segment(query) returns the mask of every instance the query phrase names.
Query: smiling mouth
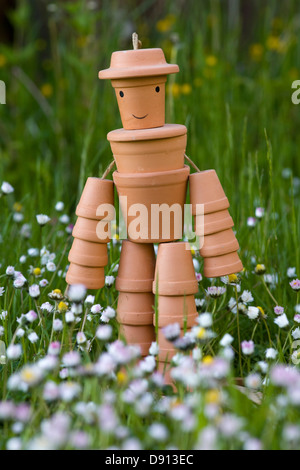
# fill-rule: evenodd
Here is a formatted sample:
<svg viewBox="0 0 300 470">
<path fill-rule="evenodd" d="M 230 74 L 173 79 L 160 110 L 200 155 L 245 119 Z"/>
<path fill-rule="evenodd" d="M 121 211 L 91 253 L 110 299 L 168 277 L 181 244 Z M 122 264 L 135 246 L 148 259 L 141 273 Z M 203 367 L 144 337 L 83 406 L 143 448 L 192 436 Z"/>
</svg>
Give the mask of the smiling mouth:
<svg viewBox="0 0 300 470">
<path fill-rule="evenodd" d="M 147 117 L 149 115 L 147 114 L 144 116 L 140 117 L 136 116 L 133 114 L 132 115 L 133 117 L 137 119 L 143 119 Z"/>
</svg>

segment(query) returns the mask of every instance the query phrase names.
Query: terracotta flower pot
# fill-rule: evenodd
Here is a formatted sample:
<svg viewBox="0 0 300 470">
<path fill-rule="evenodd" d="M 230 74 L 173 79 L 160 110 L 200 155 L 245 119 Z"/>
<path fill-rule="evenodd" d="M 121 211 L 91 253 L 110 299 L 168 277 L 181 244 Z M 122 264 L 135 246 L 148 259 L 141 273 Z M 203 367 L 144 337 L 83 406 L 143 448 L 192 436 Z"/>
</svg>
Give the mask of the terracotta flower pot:
<svg viewBox="0 0 300 470">
<path fill-rule="evenodd" d="M 75 238 L 71 249 L 68 258 L 70 262 L 73 262 L 79 265 L 91 267 L 102 267 L 106 266 L 108 261 L 107 246 L 106 244 L 89 242 Z"/>
<path fill-rule="evenodd" d="M 227 230 L 216 233 L 211 234 L 204 237 L 204 242 L 203 246 L 200 250 L 200 255 L 205 258 L 210 257 L 214 257 L 234 252 L 239 249 L 239 244 L 236 238 L 232 229 Z"/>
<path fill-rule="evenodd" d="M 155 278 L 153 284 L 153 292 L 163 296 L 178 296 L 191 295 L 198 292 L 198 283 L 196 279 L 192 257 L 188 242 L 178 242 L 178 243 L 159 244 L 155 274 Z M 158 292 L 156 292 L 156 283 L 158 283 Z"/>
<path fill-rule="evenodd" d="M 120 323 L 127 325 L 153 325 L 153 315 L 154 311 L 153 307 L 155 303 L 154 295 L 150 292 L 136 293 L 120 292 L 119 294 L 117 312 L 117 318 Z"/>
<path fill-rule="evenodd" d="M 99 220 L 103 219 L 105 214 L 97 215 L 97 209 L 100 205 L 105 204 L 109 204 L 114 208 L 114 188 L 113 181 L 109 180 L 105 180 L 98 178 L 89 177 L 86 183 L 76 210 L 76 215 L 88 219 L 92 219 Z M 112 218 L 111 214 L 107 214 L 106 218 Z"/>
<path fill-rule="evenodd" d="M 178 353 L 178 350 L 174 347 L 173 343 L 167 340 L 161 328 L 158 331 L 158 335 L 157 340 L 159 347 L 159 351 L 158 358 L 159 362 L 167 362 L 167 363 L 171 362 L 172 358 Z M 182 337 L 185 333 L 183 329 L 181 329 L 181 332 L 180 337 Z M 190 332 L 190 328 L 185 331 Z"/>
<path fill-rule="evenodd" d="M 115 89 L 121 116 L 123 127 L 126 129 L 140 129 L 158 127 L 163 126 L 165 122 L 165 82 L 169 73 L 175 73 L 179 71 L 178 65 L 167 64 L 162 49 L 137 49 L 139 50 L 119 51 L 112 53 L 110 68 L 99 72 L 99 79 L 112 79 L 112 84 Z"/>
<path fill-rule="evenodd" d="M 163 375 L 165 384 L 167 385 L 171 385 L 175 390 L 174 382 L 171 376 L 171 370 L 169 365 L 164 362 L 158 362 L 157 365 L 157 372 L 161 373 Z"/>
<path fill-rule="evenodd" d="M 194 295 L 189 295 L 185 296 L 158 296 L 158 326 L 161 328 L 170 324 L 175 323 L 179 323 L 181 328 L 187 327 L 189 328 L 195 325 L 198 317 L 197 308 L 196 308 Z M 155 316 L 152 323 L 155 325 Z"/>
<path fill-rule="evenodd" d="M 164 349 L 159 342 L 159 348 L 158 361 L 161 363 L 167 364 L 171 362 L 173 357 L 177 354 L 178 351 L 176 349 L 170 342 L 170 344 L 168 348 L 164 347 Z"/>
<path fill-rule="evenodd" d="M 88 289 L 98 289 L 102 288 L 105 284 L 105 279 L 104 268 L 100 267 L 91 267 L 81 266 L 71 262 L 66 276 L 66 280 L 69 285 L 80 284 L 84 285 Z"/>
<path fill-rule="evenodd" d="M 131 131 L 121 129 L 110 132 L 107 137 L 110 143 L 113 154 L 117 167 L 119 173 L 141 173 L 165 171 L 180 169 L 184 167 L 184 157 L 186 146 L 187 136 L 186 134 L 187 130 L 185 126 L 173 124 L 167 124 L 162 127 Z"/>
<path fill-rule="evenodd" d="M 73 237 L 78 239 L 96 243 L 108 243 L 111 238 L 111 225 L 110 221 L 105 222 L 104 220 L 99 221 L 97 220 L 84 218 L 82 217 L 78 217 L 72 233 Z M 104 238 L 99 238 L 102 234 L 106 237 Z"/>
<path fill-rule="evenodd" d="M 214 212 L 221 211 L 229 208 L 229 202 L 226 196 L 216 173 L 214 169 L 190 175 L 189 179 L 190 195 L 190 199 L 192 206 L 192 214 L 194 215 L 198 214 L 197 205 L 204 205 L 204 213 L 207 214 Z"/>
<path fill-rule="evenodd" d="M 162 328 L 175 322 L 179 324 L 182 330 L 186 325 L 187 328 L 191 328 L 191 327 L 196 325 L 197 323 L 196 321 L 198 317 L 198 313 L 193 313 L 185 316 L 183 315 L 178 316 L 172 315 L 166 316 L 168 315 L 160 316 L 158 318 L 158 324 L 159 328 Z M 155 320 L 155 316 L 153 321 L 154 327 L 156 323 Z"/>
<path fill-rule="evenodd" d="M 148 77 L 132 78 L 112 80 L 112 86 L 114 87 L 123 126 L 126 130 L 153 128 L 160 127 L 165 124 L 165 85 L 167 78 L 166 76 L 158 76 L 154 77 Z"/>
<path fill-rule="evenodd" d="M 204 258 L 204 276 L 210 278 L 219 277 L 237 273 L 243 271 L 243 265 L 239 257 L 237 252 L 227 254 L 223 255 L 214 257 Z"/>
<path fill-rule="evenodd" d="M 204 217 L 198 215 L 194 216 L 195 224 L 195 233 L 199 236 L 207 235 L 217 233 L 233 227 L 234 223 L 232 218 L 227 210 L 226 210 L 205 214 Z"/>
<path fill-rule="evenodd" d="M 123 174 L 125 173 L 114 172 L 113 176 L 120 199 L 120 203 L 124 219 L 127 220 L 128 234 L 128 238 L 138 243 L 156 243 L 166 241 L 173 241 L 182 238 L 183 232 L 184 206 L 186 199 L 187 181 L 190 168 L 186 166 L 181 169 L 163 172 L 141 173 Z"/>
<path fill-rule="evenodd" d="M 148 325 L 136 326 L 120 324 L 119 336 L 121 339 L 124 338 L 128 344 L 135 344 L 140 346 L 141 350 L 141 355 L 144 356 L 148 355 L 151 343 L 155 341 L 155 331 L 153 325 Z"/>
<path fill-rule="evenodd" d="M 116 281 L 116 290 L 123 292 L 129 292 L 133 293 L 138 292 L 152 292 L 152 285 L 154 277 L 155 263 L 155 255 L 153 245 L 149 244 L 139 244 L 133 243 L 128 240 L 124 240 L 122 246 L 118 274 Z"/>
</svg>

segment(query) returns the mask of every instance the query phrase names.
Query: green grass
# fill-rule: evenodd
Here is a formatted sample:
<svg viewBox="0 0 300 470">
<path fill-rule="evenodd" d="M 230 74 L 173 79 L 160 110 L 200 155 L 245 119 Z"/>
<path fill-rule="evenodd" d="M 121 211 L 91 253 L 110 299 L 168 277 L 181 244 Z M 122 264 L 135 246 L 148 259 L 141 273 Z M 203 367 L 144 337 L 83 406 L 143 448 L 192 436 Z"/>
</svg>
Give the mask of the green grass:
<svg viewBox="0 0 300 470">
<path fill-rule="evenodd" d="M 0 286 L 7 288 L 0 300 L 0 311 L 8 309 L 9 315 L 2 323 L 6 332 L 2 338 L 6 347 L 11 343 L 20 315 L 31 309 L 38 310 L 53 288 L 65 289 L 64 273 L 68 263 L 67 255 L 72 239 L 55 208 L 57 201 L 63 201 L 71 223 L 75 222 L 75 208 L 87 176 L 101 176 L 112 157 L 106 134 L 122 125 L 111 83 L 97 80 L 98 71 L 109 66 L 111 52 L 131 48 L 131 32 L 137 31 L 145 47 L 162 47 L 168 61 L 179 63 L 180 73 L 169 78 L 166 108 L 167 122 L 186 124 L 188 130 L 187 154 L 201 170 L 215 168 L 230 201 L 245 271 L 241 277 L 241 289 L 251 291 L 255 304 L 263 309 L 267 318 L 252 321 L 242 313 L 237 316 L 228 310 L 228 300 L 236 295 L 234 286 L 228 286 L 226 295 L 215 301 L 204 294 L 211 282 L 205 279 L 199 285 L 198 299 L 207 299 L 202 311 L 213 312 L 215 338 L 202 346 L 204 356 L 219 354 L 219 341 L 226 332 L 234 337 L 233 347 L 236 352 L 234 366 L 229 375 L 240 376 L 257 369 L 268 347 L 277 348 L 279 362 L 291 365 L 291 332 L 296 326 L 293 319 L 300 296 L 290 288 L 286 270 L 293 266 L 300 277 L 299 235 L 300 231 L 300 169 L 299 148 L 300 106 L 292 105 L 292 81 L 300 79 L 299 4 L 296 0 L 264 2 L 252 1 L 253 11 L 243 17 L 239 12 L 245 4 L 241 1 L 161 2 L 152 1 L 132 2 L 102 1 L 100 10 L 89 10 L 84 1 L 58 2 L 56 12 L 45 11 L 37 20 L 28 2 L 21 2 L 11 16 L 16 32 L 13 46 L 0 44 L 0 78 L 7 84 L 7 105 L 0 105 L 0 183 L 8 180 L 15 188 L 14 194 L 0 198 Z M 299 416 L 297 407 L 284 408 L 275 413 L 279 391 L 271 385 L 263 388 L 265 398 L 262 405 L 256 406 L 231 386 L 221 412 L 231 412 L 244 418 L 252 435 L 262 440 L 264 448 L 284 448 L 298 444 L 286 442 L 281 435 L 285 423 L 297 423 Z M 7 378 L 27 362 L 33 362 L 46 354 L 52 327 L 52 316 L 46 316 L 44 327 L 34 327 L 41 340 L 34 346 L 26 339 L 23 343 L 25 354 L 20 361 L 6 362 L 1 371 L 1 398 L 30 402 L 36 412 L 33 425 L 25 428 L 22 437 L 25 443 L 37 433 L 42 419 L 59 410 L 68 412 L 72 405 L 61 403 L 48 405 L 41 399 L 39 386 L 24 395 L 7 391 Z M 171 434 L 168 443 L 186 449 L 194 447 L 203 428 L 212 422 L 205 414 L 205 391 L 201 388 L 196 428 L 184 434 L 183 440 L 172 419 L 154 411 L 144 419 L 132 412 L 129 405 L 120 404 L 118 412 L 122 420 L 147 448 L 164 447 L 150 439 L 147 430 L 150 422 L 163 421 Z M 41 257 L 29 258 L 27 249 L 44 247 L 56 255 L 56 271 L 43 273 L 50 283 L 44 290 L 37 306 L 27 292 L 16 291 L 4 273 L 10 264 L 24 273 L 30 285 L 39 280 L 27 270 L 41 266 Z M 92 429 L 73 415 L 76 430 L 84 426 L 90 434 L 93 448 L 121 445 L 115 437 Z M 81 400 L 99 402 L 99 381 L 95 377 L 82 381 Z M 106 287 L 97 294 L 95 302 L 116 307 L 117 291 Z M 290 322 L 289 328 L 280 329 L 274 324 L 276 304 L 283 306 Z M 250 359 L 239 353 L 239 336 L 241 341 L 253 338 L 256 352 Z M 256 264 L 265 264 L 267 274 L 278 277 L 275 286 L 270 285 L 254 272 Z M 243 448 L 241 441 L 235 437 L 220 439 L 217 448 Z M 252 228 L 248 227 L 247 218 L 254 215 L 257 207 L 265 207 L 265 216 Z M 64 323 L 64 351 L 74 344 L 76 328 L 70 332 Z M 105 346 L 96 342 L 92 352 L 83 358 L 84 362 L 95 361 Z M 0 443 L 3 448 L 14 434 L 9 425 L 4 422 Z M 53 219 L 41 231 L 35 219 L 38 213 L 46 213 Z M 110 263 L 118 262 L 119 246 L 111 243 Z M 22 223 L 14 222 L 15 202 L 21 203 Z M 115 383 L 105 378 L 100 384 L 101 390 L 112 388 L 117 394 Z M 87 325 L 87 337 L 91 339 L 98 323 L 95 319 Z M 31 224 L 31 236 L 27 238 L 19 234 L 24 223 Z M 177 394 L 184 403 L 187 396 L 183 385 Z M 133 371 L 129 367 L 128 378 L 120 387 L 124 391 Z M 21 255 L 28 255 L 24 265 L 19 262 Z M 118 325 L 113 319 L 114 336 Z M 112 269 L 109 265 L 105 274 L 111 274 Z"/>
</svg>

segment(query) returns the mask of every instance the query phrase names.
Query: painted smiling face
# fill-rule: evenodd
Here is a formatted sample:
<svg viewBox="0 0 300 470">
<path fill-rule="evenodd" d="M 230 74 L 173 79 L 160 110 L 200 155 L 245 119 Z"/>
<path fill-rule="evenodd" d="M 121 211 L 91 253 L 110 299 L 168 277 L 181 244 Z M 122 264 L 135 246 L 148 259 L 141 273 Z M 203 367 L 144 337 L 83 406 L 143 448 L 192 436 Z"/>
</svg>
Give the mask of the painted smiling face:
<svg viewBox="0 0 300 470">
<path fill-rule="evenodd" d="M 165 124 L 165 90 L 166 76 L 160 76 L 158 77 L 146 77 L 118 80 L 112 80 L 116 95 L 120 112 L 123 128 L 129 130 L 134 130 L 160 127 Z"/>
</svg>

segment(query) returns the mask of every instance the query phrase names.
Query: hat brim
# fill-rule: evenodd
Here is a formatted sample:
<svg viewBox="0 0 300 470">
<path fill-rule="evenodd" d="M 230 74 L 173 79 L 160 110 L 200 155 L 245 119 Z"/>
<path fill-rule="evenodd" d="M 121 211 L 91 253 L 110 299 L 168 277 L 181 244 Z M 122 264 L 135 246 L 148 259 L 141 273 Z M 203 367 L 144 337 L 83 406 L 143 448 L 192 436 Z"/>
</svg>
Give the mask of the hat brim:
<svg viewBox="0 0 300 470">
<path fill-rule="evenodd" d="M 118 68 L 111 68 L 105 69 L 100 71 L 98 75 L 100 79 L 112 79 L 129 78 L 140 77 L 157 76 L 170 74 L 179 72 L 179 68 L 177 64 L 158 64 L 160 65 L 142 66 Z"/>
</svg>

